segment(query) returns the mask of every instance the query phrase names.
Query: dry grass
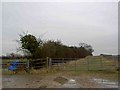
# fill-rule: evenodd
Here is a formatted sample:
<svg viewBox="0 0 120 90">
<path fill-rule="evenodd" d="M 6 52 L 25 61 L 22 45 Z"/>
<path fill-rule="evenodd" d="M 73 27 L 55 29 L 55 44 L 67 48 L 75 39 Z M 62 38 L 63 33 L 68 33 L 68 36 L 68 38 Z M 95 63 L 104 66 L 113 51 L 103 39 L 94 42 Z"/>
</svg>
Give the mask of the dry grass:
<svg viewBox="0 0 120 90">
<path fill-rule="evenodd" d="M 117 62 L 117 60 L 109 59 L 108 61 L 108 59 L 101 56 L 89 56 L 83 59 L 78 60 L 69 62 L 70 63 L 66 63 L 64 68 L 67 70 L 84 70 L 82 71 L 87 70 L 116 70 Z"/>
<path fill-rule="evenodd" d="M 57 77 L 53 80 L 63 85 L 64 84 L 68 81 L 66 78 L 62 77 L 58 76 L 60 77 Z"/>
<path fill-rule="evenodd" d="M 94 78 L 92 77 L 107 79 L 115 81 L 119 80 L 118 79 L 118 72 L 114 70 L 109 70 L 111 69 L 99 71 L 100 70 L 91 70 L 89 71 L 87 70 L 88 68 L 86 64 L 87 64 L 87 60 L 89 59 L 91 65 L 90 66 L 95 68 L 98 69 L 98 66 L 93 64 L 97 64 L 98 63 L 99 65 L 101 58 L 102 60 L 102 61 L 104 65 L 105 66 L 107 63 L 107 65 L 111 65 L 116 63 L 112 60 L 108 60 L 105 58 L 99 56 L 95 57 L 90 56 L 86 57 L 86 58 L 75 61 L 70 61 L 72 62 L 67 63 L 63 66 L 60 67 L 62 68 L 58 67 L 54 67 L 50 69 L 43 68 L 38 70 L 32 69 L 31 68 L 30 74 L 33 75 L 47 76 L 51 75 L 54 76 L 59 75 L 57 76 L 62 75 L 69 77 L 74 76 L 78 77 L 77 76 L 84 78 Z M 9 75 L 13 74 L 14 73 L 7 70 L 3 73 L 6 75 L 6 74 Z M 27 74 L 25 71 L 21 71 L 17 73 L 18 75 Z M 75 67 L 74 66 L 74 65 L 78 66 L 78 67 L 77 71 Z M 70 71 L 70 69 L 73 69 L 73 71 Z M 110 66 L 112 67 L 108 67 L 111 68 L 115 66 Z M 106 67 L 103 67 L 105 68 L 106 68 Z"/>
</svg>

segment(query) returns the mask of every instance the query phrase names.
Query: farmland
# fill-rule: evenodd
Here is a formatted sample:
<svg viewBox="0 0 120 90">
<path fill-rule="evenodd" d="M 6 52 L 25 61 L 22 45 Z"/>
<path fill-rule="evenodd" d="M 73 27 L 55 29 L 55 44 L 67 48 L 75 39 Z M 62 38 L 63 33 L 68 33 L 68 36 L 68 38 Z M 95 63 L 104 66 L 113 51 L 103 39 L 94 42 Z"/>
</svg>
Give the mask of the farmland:
<svg viewBox="0 0 120 90">
<path fill-rule="evenodd" d="M 23 70 L 18 72 L 17 74 L 13 74 L 12 72 L 7 70 L 3 70 L 3 85 L 5 87 L 12 87 L 12 85 L 15 85 L 15 87 L 19 87 L 21 86 L 17 85 L 21 83 L 20 77 L 22 79 L 24 79 L 25 83 L 21 84 L 23 85 L 23 87 L 27 88 L 31 87 L 36 88 L 41 87 L 48 88 L 52 88 L 57 87 L 55 88 L 62 87 L 60 83 L 53 80 L 58 77 L 63 77 L 69 79 L 75 79 L 78 85 L 83 88 L 90 88 L 101 87 L 105 87 L 105 86 L 95 83 L 93 79 L 99 79 L 108 80 L 114 82 L 118 82 L 118 71 L 116 70 L 117 60 L 109 59 L 109 60 L 103 57 L 99 56 L 88 56 L 88 57 L 78 60 L 71 61 L 63 64 L 58 65 L 54 65 L 50 67 L 52 68 L 47 68 L 45 67 L 37 70 L 33 69 L 31 69 L 29 74 L 24 71 Z M 7 83 L 4 79 L 8 78 L 8 77 L 12 78 L 11 84 L 12 84 L 11 86 L 7 84 L 5 83 Z M 18 79 L 16 83 L 13 84 L 14 80 L 15 80 Z M 4 62 L 8 62 L 10 60 L 4 60 Z M 53 85 L 49 85 L 52 84 L 48 82 L 52 82 Z M 34 83 L 32 84 L 32 86 L 30 82 Z M 88 60 L 89 62 L 89 67 L 88 64 Z M 17 78 L 18 76 L 19 78 L 19 79 Z M 102 64 L 101 62 L 102 60 Z M 26 84 L 27 82 L 27 86 Z"/>
</svg>

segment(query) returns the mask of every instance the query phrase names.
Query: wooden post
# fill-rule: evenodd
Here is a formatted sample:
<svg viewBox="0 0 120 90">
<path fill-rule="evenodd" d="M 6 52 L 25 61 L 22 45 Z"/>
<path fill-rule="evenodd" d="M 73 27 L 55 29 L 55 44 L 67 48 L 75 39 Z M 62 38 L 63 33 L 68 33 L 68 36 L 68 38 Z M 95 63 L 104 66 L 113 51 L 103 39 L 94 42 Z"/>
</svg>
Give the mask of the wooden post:
<svg viewBox="0 0 120 90">
<path fill-rule="evenodd" d="M 89 72 L 89 59 L 87 59 L 87 66 Z"/>
<path fill-rule="evenodd" d="M 102 56 L 101 58 L 101 70 L 103 70 L 103 66 L 102 63 L 103 65 L 102 60 Z"/>
<path fill-rule="evenodd" d="M 47 71 L 48 73 L 48 68 L 49 58 L 47 56 L 46 61 L 46 65 Z"/>
<path fill-rule="evenodd" d="M 28 59 L 27 61 L 27 70 L 29 74 L 30 72 L 29 61 Z"/>
<path fill-rule="evenodd" d="M 75 61 L 75 71 L 77 71 L 77 62 L 76 64 L 77 60 L 73 60 Z"/>
<path fill-rule="evenodd" d="M 114 67 L 118 67 L 120 65 L 118 61 L 120 59 L 118 58 L 113 60 L 116 61 L 116 66 Z M 116 57 L 115 56 L 115 58 L 116 58 Z"/>
<path fill-rule="evenodd" d="M 116 62 L 115 68 L 118 72 L 120 68 L 119 65 L 120 67 L 119 55 L 117 55 L 119 56 L 114 58 L 118 58 L 113 60 Z"/>
<path fill-rule="evenodd" d="M 49 59 L 49 69 L 51 69 L 52 63 L 52 59 L 50 57 Z"/>
<path fill-rule="evenodd" d="M 65 65 L 64 58 L 62 58 L 63 62 L 63 70 L 65 70 Z"/>
</svg>

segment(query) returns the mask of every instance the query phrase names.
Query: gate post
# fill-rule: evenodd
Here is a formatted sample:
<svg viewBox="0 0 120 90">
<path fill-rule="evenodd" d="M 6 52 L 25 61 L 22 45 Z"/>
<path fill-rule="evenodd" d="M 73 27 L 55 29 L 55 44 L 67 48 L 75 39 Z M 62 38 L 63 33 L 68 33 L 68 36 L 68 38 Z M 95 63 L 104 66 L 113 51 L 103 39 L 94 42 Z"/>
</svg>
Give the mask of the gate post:
<svg viewBox="0 0 120 90">
<path fill-rule="evenodd" d="M 30 65 L 29 67 L 30 64 L 28 59 L 27 61 L 27 70 L 29 74 L 30 72 Z"/>
<path fill-rule="evenodd" d="M 101 56 L 101 69 L 99 70 L 103 70 L 104 69 L 103 66 L 103 60 Z"/>
<path fill-rule="evenodd" d="M 48 71 L 48 64 L 49 58 L 47 56 L 46 61 L 46 65 Z"/>
<path fill-rule="evenodd" d="M 64 58 L 62 58 L 63 64 L 63 70 L 65 70 L 65 62 Z"/>
<path fill-rule="evenodd" d="M 89 72 L 89 57 L 87 60 L 87 68 Z"/>
<path fill-rule="evenodd" d="M 77 71 L 77 59 L 73 61 L 75 61 L 75 71 Z"/>
<path fill-rule="evenodd" d="M 52 63 L 52 59 L 50 57 L 49 59 L 49 69 L 51 69 Z"/>
</svg>

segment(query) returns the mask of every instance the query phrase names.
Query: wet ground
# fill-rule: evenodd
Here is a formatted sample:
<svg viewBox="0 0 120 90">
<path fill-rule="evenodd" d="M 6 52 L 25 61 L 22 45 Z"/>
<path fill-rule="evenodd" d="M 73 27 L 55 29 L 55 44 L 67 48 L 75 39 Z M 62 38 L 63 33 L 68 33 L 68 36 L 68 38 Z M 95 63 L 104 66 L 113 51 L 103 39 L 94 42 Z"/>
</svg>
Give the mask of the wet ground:
<svg viewBox="0 0 120 90">
<path fill-rule="evenodd" d="M 94 78 L 91 80 L 94 81 L 102 86 L 108 88 L 106 87 L 111 88 L 118 88 L 118 82 L 114 82 L 109 80 L 102 79 Z"/>
<path fill-rule="evenodd" d="M 95 78 L 90 79 L 88 78 L 84 79 L 86 78 L 82 78 L 77 76 L 78 77 L 69 77 L 56 75 L 56 76 L 51 75 L 47 76 L 33 75 L 4 75 L 3 78 L 2 82 L 3 84 L 3 88 L 22 88 L 20 87 L 25 88 L 97 88 L 95 87 L 100 88 L 118 88 L 117 82 L 113 82 L 108 80 L 99 79 Z M 63 84 L 60 83 L 56 81 L 55 80 L 56 77 L 62 77 L 68 80 L 66 81 L 68 82 L 66 82 Z"/>
<path fill-rule="evenodd" d="M 61 86 L 61 88 L 81 88 L 80 85 L 77 84 L 76 80 L 73 79 L 69 79 L 68 82 Z"/>
</svg>

